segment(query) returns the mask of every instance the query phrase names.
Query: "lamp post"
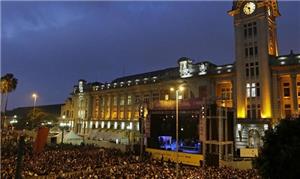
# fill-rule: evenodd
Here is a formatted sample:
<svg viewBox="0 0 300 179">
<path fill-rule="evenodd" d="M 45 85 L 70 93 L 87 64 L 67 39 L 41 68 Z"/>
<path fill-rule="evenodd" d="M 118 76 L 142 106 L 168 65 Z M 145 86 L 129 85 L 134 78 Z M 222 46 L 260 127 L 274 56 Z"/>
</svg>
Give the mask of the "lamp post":
<svg viewBox="0 0 300 179">
<path fill-rule="evenodd" d="M 32 96 L 33 100 L 34 98 L 33 105 L 33 120 L 35 117 L 35 108 L 37 97 L 38 97 L 36 93 L 33 93 Z"/>
<path fill-rule="evenodd" d="M 178 140 L 179 140 L 178 137 L 179 120 L 179 111 L 178 107 L 179 97 L 179 91 L 183 91 L 185 89 L 182 87 L 177 88 L 179 89 L 170 88 L 170 91 L 174 91 L 175 90 L 176 96 L 176 179 L 178 178 L 179 168 L 178 162 L 179 158 L 178 153 L 179 152 L 178 149 L 179 151 Z"/>
</svg>

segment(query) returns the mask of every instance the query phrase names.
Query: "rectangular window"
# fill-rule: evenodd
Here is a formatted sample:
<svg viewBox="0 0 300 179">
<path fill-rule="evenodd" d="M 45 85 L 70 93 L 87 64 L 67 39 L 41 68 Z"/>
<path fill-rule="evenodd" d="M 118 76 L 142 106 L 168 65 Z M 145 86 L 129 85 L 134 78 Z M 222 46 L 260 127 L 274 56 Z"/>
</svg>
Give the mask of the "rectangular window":
<svg viewBox="0 0 300 179">
<path fill-rule="evenodd" d="M 103 97 L 101 97 L 101 106 L 104 106 L 105 104 L 105 98 Z"/>
<path fill-rule="evenodd" d="M 124 112 L 122 111 L 120 111 L 119 115 L 119 119 L 124 119 Z"/>
<path fill-rule="evenodd" d="M 107 97 L 107 104 L 106 102 L 107 106 L 110 106 L 110 101 L 111 103 L 110 99 L 111 101 L 110 97 Z"/>
<path fill-rule="evenodd" d="M 167 94 L 165 94 L 165 100 L 169 100 L 169 95 Z"/>
<path fill-rule="evenodd" d="M 245 57 L 248 57 L 248 48 L 245 48 Z"/>
<path fill-rule="evenodd" d="M 244 38 L 247 38 L 247 29 L 244 29 Z"/>
<path fill-rule="evenodd" d="M 125 96 L 121 96 L 120 99 L 120 105 L 124 105 L 125 103 Z"/>
<path fill-rule="evenodd" d="M 147 102 L 145 103 L 149 102 L 149 95 L 144 95 L 144 102 Z"/>
<path fill-rule="evenodd" d="M 140 102 L 140 98 L 139 95 L 136 95 L 135 98 L 135 102 L 136 104 Z"/>
<path fill-rule="evenodd" d="M 127 98 L 127 105 L 131 105 L 132 103 L 132 99 L 131 95 L 128 95 Z"/>
<path fill-rule="evenodd" d="M 251 96 L 250 93 L 250 84 L 248 82 L 246 85 L 246 94 L 248 98 Z"/>
<path fill-rule="evenodd" d="M 252 35 L 252 27 L 251 27 L 249 28 L 248 29 L 248 34 L 250 38 Z"/>
<path fill-rule="evenodd" d="M 246 75 L 248 78 L 249 74 L 249 70 L 250 69 L 246 68 Z"/>
<path fill-rule="evenodd" d="M 260 68 L 256 67 L 256 75 L 259 76 L 259 69 Z"/>
<path fill-rule="evenodd" d="M 252 67 L 251 66 L 250 71 L 251 77 L 254 76 L 254 68 Z"/>
<path fill-rule="evenodd" d="M 253 56 L 253 47 L 250 47 L 249 50 L 249 56 Z"/>
<path fill-rule="evenodd" d="M 113 105 L 116 106 L 117 104 L 117 96 L 114 96 L 113 99 Z"/>
<path fill-rule="evenodd" d="M 287 87 L 285 87 L 284 90 L 284 97 L 290 97 L 290 89 Z"/>
<path fill-rule="evenodd" d="M 252 83 L 251 86 L 251 97 L 256 97 L 256 88 L 255 83 Z"/>
<path fill-rule="evenodd" d="M 127 114 L 127 119 L 131 119 L 132 115 L 131 117 L 132 114 L 131 111 L 128 111 Z"/>
<path fill-rule="evenodd" d="M 254 51 L 255 57 L 258 53 L 258 49 L 256 45 L 254 48 Z"/>
<path fill-rule="evenodd" d="M 257 34 L 257 27 L 255 25 L 253 28 L 253 33 L 255 37 Z"/>
<path fill-rule="evenodd" d="M 258 86 L 256 89 L 256 96 L 259 97 L 260 95 L 260 88 Z"/>
</svg>

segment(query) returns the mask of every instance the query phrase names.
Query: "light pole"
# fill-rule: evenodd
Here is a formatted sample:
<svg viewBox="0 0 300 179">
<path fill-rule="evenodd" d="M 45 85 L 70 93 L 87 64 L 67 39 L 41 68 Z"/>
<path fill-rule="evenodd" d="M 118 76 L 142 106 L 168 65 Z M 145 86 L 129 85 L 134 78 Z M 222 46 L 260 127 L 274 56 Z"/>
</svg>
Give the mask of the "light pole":
<svg viewBox="0 0 300 179">
<path fill-rule="evenodd" d="M 179 121 L 178 123 L 179 119 L 179 111 L 178 107 L 179 97 L 179 91 L 183 91 L 185 89 L 182 87 L 177 88 L 179 89 L 170 88 L 170 91 L 174 91 L 175 90 L 176 96 L 176 179 L 178 178 L 179 168 L 178 162 L 179 158 L 178 154 L 179 150 L 178 152 L 179 149 L 178 142 L 179 139 L 178 138 L 178 131 Z"/>
<path fill-rule="evenodd" d="M 35 117 L 35 108 L 37 97 L 38 97 L 36 93 L 33 93 L 32 96 L 33 100 L 34 98 L 33 107 L 33 120 Z"/>
</svg>

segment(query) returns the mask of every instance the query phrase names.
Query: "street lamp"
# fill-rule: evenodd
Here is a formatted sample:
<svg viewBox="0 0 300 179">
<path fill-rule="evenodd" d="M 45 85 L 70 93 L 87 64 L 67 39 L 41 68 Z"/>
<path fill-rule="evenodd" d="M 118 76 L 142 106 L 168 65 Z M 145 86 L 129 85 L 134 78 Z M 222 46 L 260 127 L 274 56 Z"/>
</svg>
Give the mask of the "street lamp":
<svg viewBox="0 0 300 179">
<path fill-rule="evenodd" d="M 38 96 L 35 92 L 34 94 L 33 92 L 32 97 L 34 99 L 33 106 L 33 118 L 35 118 L 35 109 L 36 101 Z"/>
<path fill-rule="evenodd" d="M 179 96 L 179 92 L 184 90 L 184 87 L 180 86 L 178 89 L 170 88 L 170 91 L 175 91 L 176 95 L 176 179 L 178 178 L 178 172 L 179 168 L 178 161 L 178 148 L 179 150 L 178 143 L 178 129 L 179 123 L 178 125 L 179 113 L 178 106 Z"/>
</svg>

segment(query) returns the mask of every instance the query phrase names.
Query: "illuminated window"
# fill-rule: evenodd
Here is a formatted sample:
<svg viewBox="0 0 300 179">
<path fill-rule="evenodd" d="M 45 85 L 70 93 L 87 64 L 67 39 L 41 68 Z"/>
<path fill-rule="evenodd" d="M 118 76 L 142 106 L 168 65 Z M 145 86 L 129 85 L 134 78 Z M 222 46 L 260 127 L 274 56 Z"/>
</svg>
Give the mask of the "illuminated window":
<svg viewBox="0 0 300 179">
<path fill-rule="evenodd" d="M 250 84 L 248 82 L 246 85 L 246 92 L 248 99 L 251 95 L 250 94 Z"/>
<path fill-rule="evenodd" d="M 119 114 L 119 118 L 121 119 L 124 119 L 124 112 L 122 110 Z"/>
<path fill-rule="evenodd" d="M 117 104 L 117 96 L 114 96 L 113 99 L 113 105 L 116 106 Z"/>
<path fill-rule="evenodd" d="M 128 95 L 127 100 L 127 104 L 130 105 L 132 104 L 132 99 L 131 95 Z"/>
<path fill-rule="evenodd" d="M 112 118 L 115 119 L 117 118 L 117 112 L 115 110 L 112 114 Z"/>
<path fill-rule="evenodd" d="M 120 105 L 124 105 L 125 103 L 125 98 L 126 97 L 122 96 L 120 98 Z"/>
<path fill-rule="evenodd" d="M 129 110 L 127 113 L 127 119 L 131 119 L 131 114 L 132 114 Z"/>
<path fill-rule="evenodd" d="M 121 125 L 121 129 L 125 129 L 125 122 L 122 122 Z"/>
<path fill-rule="evenodd" d="M 248 98 L 251 97 L 256 97 L 257 95 L 256 88 L 256 84 L 255 83 L 251 83 L 251 87 L 249 82 L 248 84 L 247 82 L 246 87 L 246 94 Z"/>
<path fill-rule="evenodd" d="M 256 87 L 254 82 L 253 84 L 252 82 L 251 87 L 251 95 L 252 97 L 256 97 L 256 88 L 254 87 Z"/>
<path fill-rule="evenodd" d="M 133 128 L 133 123 L 131 122 L 130 121 L 129 126 L 128 124 L 126 128 L 130 130 L 134 129 Z"/>
<path fill-rule="evenodd" d="M 169 100 L 169 95 L 167 94 L 165 94 L 165 100 Z"/>
</svg>

